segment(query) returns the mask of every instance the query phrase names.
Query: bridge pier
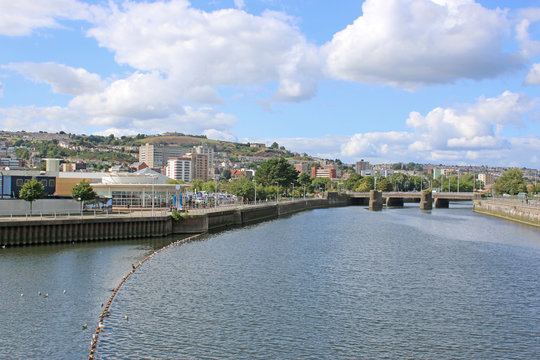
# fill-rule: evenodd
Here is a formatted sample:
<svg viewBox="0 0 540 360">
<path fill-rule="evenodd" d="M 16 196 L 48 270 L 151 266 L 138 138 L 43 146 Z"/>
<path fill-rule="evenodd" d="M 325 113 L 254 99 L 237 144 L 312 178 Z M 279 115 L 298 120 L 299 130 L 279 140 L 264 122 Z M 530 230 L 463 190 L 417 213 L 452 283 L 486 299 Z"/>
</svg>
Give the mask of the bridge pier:
<svg viewBox="0 0 540 360">
<path fill-rule="evenodd" d="M 421 193 L 420 206 L 420 210 L 431 210 L 433 206 L 433 202 L 432 191 L 427 190 L 422 190 Z"/>
<path fill-rule="evenodd" d="M 369 209 L 373 211 L 378 211 L 382 210 L 383 204 L 382 191 L 372 190 L 370 190 L 369 205 Z"/>
<path fill-rule="evenodd" d="M 395 197 L 387 197 L 386 200 L 386 207 L 402 207 L 404 204 L 404 200 L 403 198 Z"/>
<path fill-rule="evenodd" d="M 434 202 L 434 207 L 437 208 L 449 208 L 449 200 L 447 199 L 440 198 L 436 198 Z"/>
</svg>

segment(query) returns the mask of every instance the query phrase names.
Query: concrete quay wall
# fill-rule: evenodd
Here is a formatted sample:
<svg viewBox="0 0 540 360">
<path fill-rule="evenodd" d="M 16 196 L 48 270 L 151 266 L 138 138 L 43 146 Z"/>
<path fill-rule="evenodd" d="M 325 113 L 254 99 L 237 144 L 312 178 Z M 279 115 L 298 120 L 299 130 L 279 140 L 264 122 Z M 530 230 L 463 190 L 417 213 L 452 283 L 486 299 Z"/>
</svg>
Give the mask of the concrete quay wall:
<svg viewBox="0 0 540 360">
<path fill-rule="evenodd" d="M 479 213 L 489 215 L 535 226 L 540 228 L 540 209 L 538 208 L 528 206 L 525 204 L 521 206 L 514 204 L 506 204 L 502 201 L 480 200 L 475 200 L 473 203 L 473 211 Z"/>
<path fill-rule="evenodd" d="M 172 227 L 173 234 L 193 234 L 211 231 L 216 231 L 231 227 L 242 226 L 268 220 L 274 219 L 291 214 L 311 209 L 341 206 L 345 206 L 349 204 L 349 200 L 347 196 L 333 196 L 330 194 L 329 198 L 319 199 L 300 200 L 274 203 L 275 202 L 253 206 L 247 206 L 232 210 L 207 212 L 207 214 L 193 215 L 187 219 L 179 220 L 172 220 Z"/>
<path fill-rule="evenodd" d="M 55 243 L 112 240 L 141 238 L 168 235 L 172 233 L 172 224 L 169 216 L 145 217 L 126 217 L 117 216 L 105 218 L 77 217 L 57 219 L 35 220 L 20 220 L 4 221 L 0 223 L 0 246 L 51 244 Z"/>
<path fill-rule="evenodd" d="M 277 218 L 286 215 L 310 209 L 337 206 L 346 206 L 349 198 L 335 195 L 322 199 L 300 200 L 241 207 L 234 209 L 211 211 L 201 215 L 193 215 L 186 219 L 180 220 L 175 220 L 169 215 L 149 217 L 137 216 L 81 217 L 66 217 L 54 219 L 15 219 L 0 221 L 0 246 L 34 245 L 71 242 L 78 242 L 143 238 L 181 234 L 194 234 L 221 230 L 225 228 L 244 225 Z"/>
</svg>

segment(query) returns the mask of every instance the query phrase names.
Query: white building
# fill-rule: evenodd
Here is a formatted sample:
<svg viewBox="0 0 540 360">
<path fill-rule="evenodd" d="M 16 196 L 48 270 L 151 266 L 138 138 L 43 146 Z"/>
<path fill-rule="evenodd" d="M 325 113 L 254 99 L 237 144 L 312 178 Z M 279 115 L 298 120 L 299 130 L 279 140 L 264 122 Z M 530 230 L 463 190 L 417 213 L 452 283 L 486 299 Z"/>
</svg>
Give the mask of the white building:
<svg viewBox="0 0 540 360">
<path fill-rule="evenodd" d="M 166 174 L 169 178 L 176 180 L 182 180 L 186 182 L 190 182 L 192 178 L 192 162 L 190 158 L 178 158 L 174 159 L 169 159 L 167 163 Z"/>
</svg>

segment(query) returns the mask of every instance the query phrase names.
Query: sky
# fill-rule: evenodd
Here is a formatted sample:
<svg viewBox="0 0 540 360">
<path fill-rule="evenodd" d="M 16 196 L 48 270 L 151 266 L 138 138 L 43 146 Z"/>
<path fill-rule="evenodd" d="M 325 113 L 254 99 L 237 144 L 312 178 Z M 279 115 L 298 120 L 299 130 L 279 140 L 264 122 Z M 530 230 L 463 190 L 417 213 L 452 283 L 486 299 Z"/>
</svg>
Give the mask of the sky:
<svg viewBox="0 0 540 360">
<path fill-rule="evenodd" d="M 174 131 L 228 141 L 276 143 L 294 151 L 350 163 L 363 159 L 372 163 L 414 162 L 453 165 L 477 165 L 540 168 L 540 0 L 339 0 L 172 0 L 166 1 L 0 0 L 0 129 L 108 135 L 156 134 Z"/>
</svg>

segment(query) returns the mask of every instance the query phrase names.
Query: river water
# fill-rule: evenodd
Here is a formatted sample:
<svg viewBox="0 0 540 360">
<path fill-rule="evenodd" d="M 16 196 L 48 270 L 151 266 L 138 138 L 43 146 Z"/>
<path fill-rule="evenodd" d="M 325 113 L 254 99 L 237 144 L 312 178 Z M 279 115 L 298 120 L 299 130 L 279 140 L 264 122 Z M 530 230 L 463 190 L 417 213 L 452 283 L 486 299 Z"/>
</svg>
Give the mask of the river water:
<svg viewBox="0 0 540 360">
<path fill-rule="evenodd" d="M 469 206 L 423 212 L 413 206 L 373 213 L 359 206 L 308 211 L 289 217 L 207 236 L 200 240 L 167 249 L 146 262 L 126 282 L 114 300 L 99 341 L 96 357 L 104 359 L 310 359 L 403 358 L 426 359 L 532 359 L 540 357 L 540 231 L 531 228 L 472 213 Z M 161 239 L 150 242 L 93 244 L 0 249 L 0 331 L 0 358 L 27 358 L 82 359 L 87 357 L 91 338 L 103 303 L 132 265 L 171 239 Z M 48 292 L 49 297 L 37 295 L 37 291 Z"/>
</svg>

